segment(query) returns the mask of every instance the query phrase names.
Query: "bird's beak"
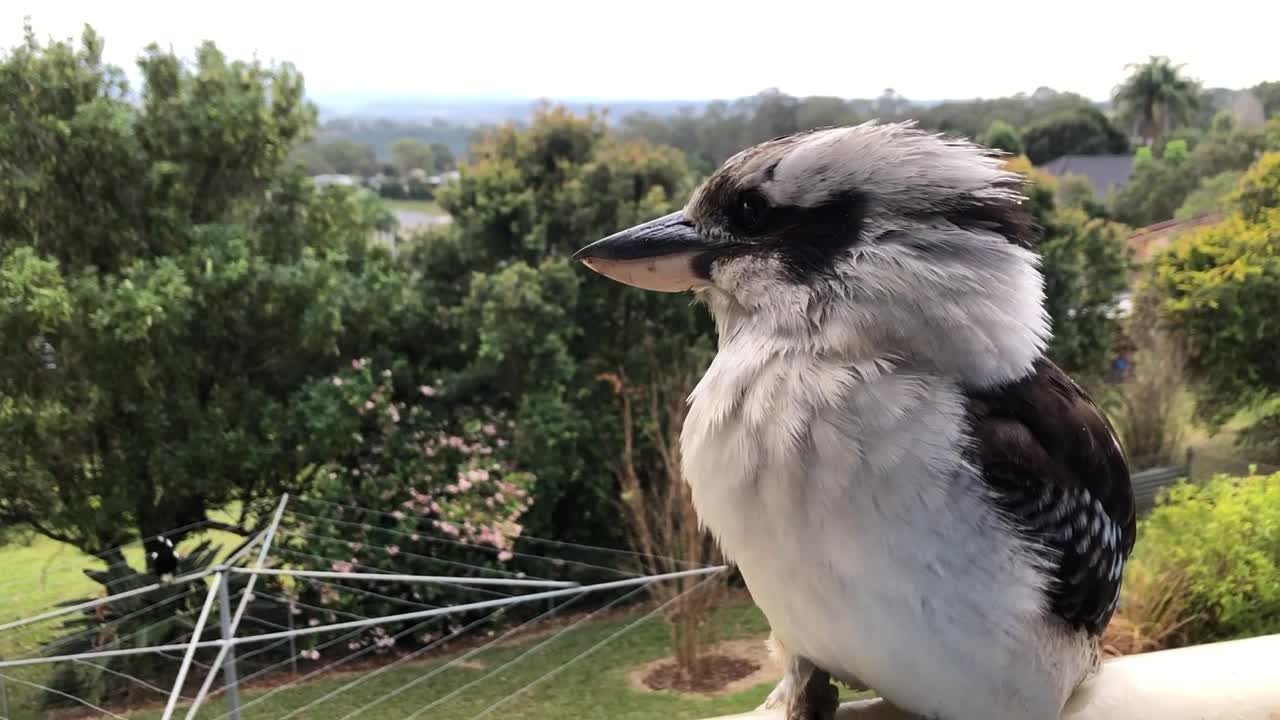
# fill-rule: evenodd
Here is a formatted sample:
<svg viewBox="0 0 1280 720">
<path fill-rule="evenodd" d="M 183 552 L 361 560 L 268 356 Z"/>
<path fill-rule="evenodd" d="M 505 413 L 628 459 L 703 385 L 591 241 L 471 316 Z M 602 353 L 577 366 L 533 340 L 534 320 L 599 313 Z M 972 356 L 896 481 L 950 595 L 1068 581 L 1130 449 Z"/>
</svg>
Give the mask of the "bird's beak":
<svg viewBox="0 0 1280 720">
<path fill-rule="evenodd" d="M 578 251 L 574 257 L 596 272 L 621 283 L 649 290 L 664 292 L 681 292 L 709 283 L 709 251 L 715 250 L 718 244 L 708 241 L 681 210 L 673 213 L 619 232 L 594 242 Z"/>
</svg>

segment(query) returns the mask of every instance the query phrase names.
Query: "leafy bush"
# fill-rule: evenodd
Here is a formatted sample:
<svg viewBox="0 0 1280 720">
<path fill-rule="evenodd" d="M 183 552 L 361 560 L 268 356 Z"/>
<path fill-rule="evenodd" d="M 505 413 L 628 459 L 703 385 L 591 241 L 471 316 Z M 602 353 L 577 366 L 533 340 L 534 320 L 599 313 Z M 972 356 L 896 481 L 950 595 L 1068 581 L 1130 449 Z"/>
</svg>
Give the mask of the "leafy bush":
<svg viewBox="0 0 1280 720">
<path fill-rule="evenodd" d="M 1204 384 L 1198 396 L 1198 410 L 1215 425 L 1280 391 L 1280 368 L 1275 359 L 1280 349 L 1280 335 L 1275 330 L 1275 308 L 1280 306 L 1280 255 L 1275 251 L 1280 238 L 1280 207 L 1259 207 L 1257 221 L 1235 212 L 1222 222 L 1181 236 L 1156 261 L 1155 287 L 1165 300 L 1162 311 L 1188 346 L 1188 369 Z M 1265 195 L 1266 182 L 1248 182 L 1257 175 L 1250 171 L 1237 194 L 1254 199 Z"/>
<path fill-rule="evenodd" d="M 1220 474 L 1203 484 L 1180 483 L 1163 494 L 1157 507 L 1140 525 L 1137 544 L 1122 597 L 1121 616 L 1140 624 L 1166 614 L 1171 602 L 1177 604 L 1177 621 L 1163 620 L 1165 628 L 1175 628 L 1160 641 L 1167 646 L 1195 644 L 1280 632 L 1280 472 L 1267 476 L 1252 474 L 1240 478 Z"/>
<path fill-rule="evenodd" d="M 368 359 L 355 359 L 349 369 L 334 375 L 315 391 L 313 412 L 334 415 L 334 422 L 345 422 L 353 443 L 326 464 L 310 494 L 294 503 L 293 524 L 278 546 L 289 565 L 312 570 L 430 575 L 486 576 L 519 574 L 510 565 L 535 476 L 517 468 L 512 458 L 510 438 L 515 426 L 501 414 L 455 407 L 446 413 L 443 389 L 433 384 L 396 386 L 391 369 L 376 370 Z M 374 593 L 346 590 L 356 585 L 303 580 L 288 592 L 300 609 L 298 623 L 305 625 L 325 624 L 350 617 L 400 613 L 432 605 L 445 605 L 485 599 L 457 585 L 413 583 L 357 583 Z M 375 644 L 380 650 L 394 646 L 393 633 L 409 625 L 376 627 L 347 643 L 345 652 Z M 318 646 L 313 642 L 302 643 L 303 656 L 315 660 Z M 424 641 L 420 633 L 404 643 Z"/>
</svg>

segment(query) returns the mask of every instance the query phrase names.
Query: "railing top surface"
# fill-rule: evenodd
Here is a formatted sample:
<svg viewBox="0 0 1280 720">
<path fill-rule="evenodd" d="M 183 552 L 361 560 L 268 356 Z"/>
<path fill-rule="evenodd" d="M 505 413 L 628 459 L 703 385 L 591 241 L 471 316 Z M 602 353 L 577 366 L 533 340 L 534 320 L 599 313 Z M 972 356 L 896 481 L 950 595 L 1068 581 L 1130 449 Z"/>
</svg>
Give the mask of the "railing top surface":
<svg viewBox="0 0 1280 720">
<path fill-rule="evenodd" d="M 1118 658 L 1106 662 L 1098 676 L 1072 696 L 1060 720 L 1129 720 L 1137 718 L 1159 718 L 1163 720 L 1278 720 L 1280 712 L 1280 638 L 1278 634 L 1242 640 L 1210 644 Z M 845 704 L 836 720 L 911 720 L 908 716 L 878 701 L 863 701 Z M 783 713 L 771 711 L 742 714 L 720 720 L 781 720 Z"/>
</svg>

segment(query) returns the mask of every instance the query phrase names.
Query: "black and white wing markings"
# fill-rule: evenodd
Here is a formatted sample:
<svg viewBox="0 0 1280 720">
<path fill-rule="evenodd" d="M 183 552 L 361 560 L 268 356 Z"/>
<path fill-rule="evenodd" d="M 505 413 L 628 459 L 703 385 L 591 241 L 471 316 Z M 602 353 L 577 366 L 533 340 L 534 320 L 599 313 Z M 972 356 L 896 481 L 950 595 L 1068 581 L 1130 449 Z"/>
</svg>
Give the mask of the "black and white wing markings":
<svg viewBox="0 0 1280 720">
<path fill-rule="evenodd" d="M 1134 503 L 1127 463 L 1109 422 L 1084 391 L 1048 360 L 1040 360 L 1028 377 L 999 387 L 970 392 L 968 407 L 973 443 L 971 458 L 1014 527 L 1043 549 L 1052 571 L 1049 609 L 1069 624 L 1099 634 L 1109 621 L 1118 602 L 1124 566 L 1135 539 Z"/>
</svg>

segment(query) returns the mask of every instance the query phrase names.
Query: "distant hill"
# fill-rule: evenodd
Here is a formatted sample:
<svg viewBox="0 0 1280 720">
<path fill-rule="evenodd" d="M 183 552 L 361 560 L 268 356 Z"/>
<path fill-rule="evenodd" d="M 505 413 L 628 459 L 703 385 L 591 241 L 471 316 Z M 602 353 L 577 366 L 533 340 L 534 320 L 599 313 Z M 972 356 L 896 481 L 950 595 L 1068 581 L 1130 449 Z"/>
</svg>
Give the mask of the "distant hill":
<svg viewBox="0 0 1280 720">
<path fill-rule="evenodd" d="M 372 97 L 360 99 L 334 99 L 319 103 L 322 122 L 331 119 L 384 118 L 405 121 L 441 120 L 452 123 L 468 125 L 498 124 L 509 121 L 522 122 L 531 118 L 534 110 L 540 102 L 549 102 L 566 107 L 576 113 L 583 113 L 591 109 L 599 111 L 607 108 L 610 119 L 614 121 L 625 115 L 641 111 L 664 118 L 685 109 L 699 110 L 711 100 L 657 100 L 523 99 L 503 98 L 489 99 L 434 97 Z"/>
</svg>

